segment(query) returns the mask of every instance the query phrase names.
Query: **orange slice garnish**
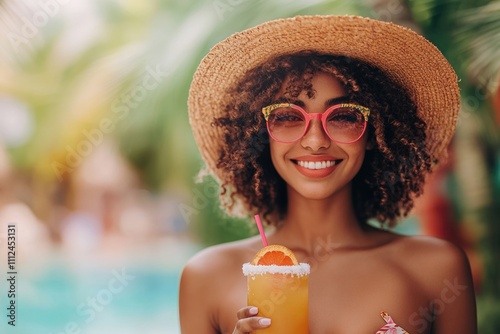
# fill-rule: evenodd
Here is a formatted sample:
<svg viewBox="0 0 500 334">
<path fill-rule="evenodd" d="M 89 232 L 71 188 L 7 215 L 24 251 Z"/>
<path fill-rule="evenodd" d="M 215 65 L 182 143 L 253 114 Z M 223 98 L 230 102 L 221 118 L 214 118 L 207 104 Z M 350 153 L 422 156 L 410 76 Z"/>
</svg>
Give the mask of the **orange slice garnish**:
<svg viewBox="0 0 500 334">
<path fill-rule="evenodd" d="M 298 265 L 298 261 L 292 251 L 286 247 L 281 245 L 270 245 L 261 249 L 255 256 L 251 263 L 253 265 L 272 265 L 285 266 Z"/>
</svg>

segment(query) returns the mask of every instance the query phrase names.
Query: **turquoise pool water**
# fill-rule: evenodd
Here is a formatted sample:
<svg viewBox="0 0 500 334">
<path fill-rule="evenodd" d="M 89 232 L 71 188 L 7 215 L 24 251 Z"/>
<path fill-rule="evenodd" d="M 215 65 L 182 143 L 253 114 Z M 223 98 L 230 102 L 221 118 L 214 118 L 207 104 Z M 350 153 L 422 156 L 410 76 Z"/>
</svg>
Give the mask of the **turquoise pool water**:
<svg viewBox="0 0 500 334">
<path fill-rule="evenodd" d="M 2 313 L 0 328 L 0 333 L 25 334 L 133 334 L 180 333 L 178 321 L 177 305 L 179 277 L 183 263 L 194 251 L 181 250 L 167 247 L 160 251 L 146 248 L 141 255 L 122 252 L 118 255 L 104 260 L 97 255 L 76 258 L 67 256 L 60 252 L 50 253 L 50 259 L 46 256 L 35 263 L 22 263 L 18 265 L 16 293 L 16 327 L 8 325 L 7 306 L 9 301 L 4 292 L 7 288 L 5 280 L 0 284 Z"/>
</svg>

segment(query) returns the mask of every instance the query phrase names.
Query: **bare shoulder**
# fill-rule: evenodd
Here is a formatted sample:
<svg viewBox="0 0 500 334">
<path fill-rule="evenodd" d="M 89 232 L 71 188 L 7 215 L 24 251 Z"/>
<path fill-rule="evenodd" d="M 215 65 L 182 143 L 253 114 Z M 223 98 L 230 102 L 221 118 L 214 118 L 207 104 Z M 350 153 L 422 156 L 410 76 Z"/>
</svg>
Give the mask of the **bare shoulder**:
<svg viewBox="0 0 500 334">
<path fill-rule="evenodd" d="M 477 333 L 477 325 L 475 295 L 469 261 L 464 251 L 453 243 L 432 237 L 424 236 L 396 236 L 388 246 L 388 254 L 394 254 L 393 258 L 404 271 L 415 288 L 419 289 L 427 301 L 426 305 L 421 306 L 423 310 L 427 309 L 432 310 L 433 328 L 433 333 Z"/>
<path fill-rule="evenodd" d="M 220 324 L 221 307 L 226 304 L 230 304 L 233 297 L 239 291 L 238 284 L 244 283 L 241 267 L 243 263 L 249 261 L 258 248 L 258 243 L 252 238 L 245 240 L 209 247 L 199 252 L 188 261 L 184 267 L 181 275 L 179 291 L 179 314 L 182 333 L 221 333 Z M 239 308 L 235 301 L 234 313 Z"/>
<path fill-rule="evenodd" d="M 447 241 L 433 237 L 425 236 L 399 236 L 392 246 L 398 259 L 402 266 L 407 268 L 431 296 L 441 291 L 445 287 L 456 282 L 461 282 L 472 285 L 469 261 L 464 251 L 459 247 Z"/>
<path fill-rule="evenodd" d="M 199 275 L 201 274 L 210 275 L 214 273 L 219 273 L 235 266 L 241 266 L 244 262 L 248 262 L 255 254 L 259 248 L 259 244 L 257 238 L 250 238 L 242 240 L 218 245 L 208 247 L 202 250 L 191 258 L 185 265 L 183 272 L 192 272 Z"/>
<path fill-rule="evenodd" d="M 423 269 L 456 270 L 463 269 L 464 266 L 468 266 L 468 261 L 464 251 L 459 247 L 450 242 L 438 238 L 427 236 L 401 236 L 394 245 L 400 253 L 406 257 L 411 262 Z"/>
<path fill-rule="evenodd" d="M 207 286 L 211 286 L 216 288 L 230 283 L 237 275 L 241 276 L 241 270 L 242 264 L 251 260 L 258 249 L 258 240 L 253 238 L 207 247 L 195 255 L 187 262 L 182 271 L 180 288 L 182 293 L 183 287 L 189 287 L 190 291 L 194 291 L 197 285 L 202 289 Z M 210 294 L 205 292 L 204 297 L 209 298 Z"/>
</svg>

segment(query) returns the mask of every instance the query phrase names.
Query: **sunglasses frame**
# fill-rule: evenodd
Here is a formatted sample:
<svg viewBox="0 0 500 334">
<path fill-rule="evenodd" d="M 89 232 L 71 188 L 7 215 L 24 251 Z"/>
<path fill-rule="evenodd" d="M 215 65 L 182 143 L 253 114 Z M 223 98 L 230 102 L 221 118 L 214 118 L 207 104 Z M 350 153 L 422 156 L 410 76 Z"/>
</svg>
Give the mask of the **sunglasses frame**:
<svg viewBox="0 0 500 334">
<path fill-rule="evenodd" d="M 350 103 L 342 103 L 331 106 L 322 113 L 308 113 L 301 107 L 291 103 L 277 103 L 262 108 L 262 112 L 266 121 L 266 125 L 269 135 L 276 141 L 282 143 L 293 143 L 303 138 L 309 127 L 311 119 L 318 119 L 321 121 L 324 131 L 331 140 L 337 143 L 346 144 L 356 143 L 365 133 L 370 113 L 370 109 L 361 105 Z M 346 142 L 333 139 L 327 130 L 326 123 L 327 118 L 335 109 L 348 107 L 357 109 L 363 115 L 364 121 L 364 125 L 363 130 L 358 138 L 352 141 Z M 274 137 L 269 127 L 268 119 L 272 111 L 283 107 L 290 107 L 301 112 L 303 115 L 306 122 L 303 133 L 296 139 L 291 141 L 286 141 L 280 140 Z"/>
</svg>

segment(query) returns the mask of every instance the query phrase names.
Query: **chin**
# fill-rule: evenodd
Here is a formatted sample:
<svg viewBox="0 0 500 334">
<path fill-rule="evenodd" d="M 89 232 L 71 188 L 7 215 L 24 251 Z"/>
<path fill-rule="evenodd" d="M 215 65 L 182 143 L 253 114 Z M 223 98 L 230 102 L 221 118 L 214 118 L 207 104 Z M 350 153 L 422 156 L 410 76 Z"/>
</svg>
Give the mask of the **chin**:
<svg viewBox="0 0 500 334">
<path fill-rule="evenodd" d="M 308 200 L 319 200 L 317 201 L 326 200 L 330 200 L 345 192 L 349 192 L 350 196 L 350 187 L 351 186 L 347 185 L 341 188 L 333 187 L 326 187 L 323 185 L 320 186 L 316 185 L 310 186 L 302 186 L 292 187 L 292 191 L 301 197 Z"/>
</svg>

